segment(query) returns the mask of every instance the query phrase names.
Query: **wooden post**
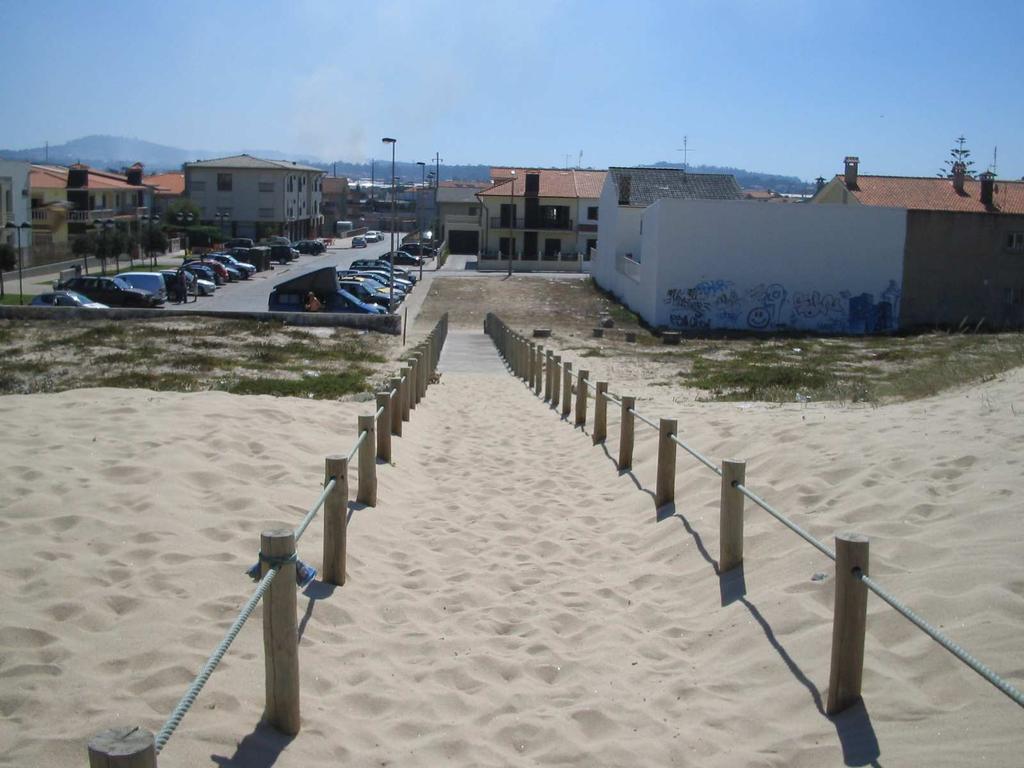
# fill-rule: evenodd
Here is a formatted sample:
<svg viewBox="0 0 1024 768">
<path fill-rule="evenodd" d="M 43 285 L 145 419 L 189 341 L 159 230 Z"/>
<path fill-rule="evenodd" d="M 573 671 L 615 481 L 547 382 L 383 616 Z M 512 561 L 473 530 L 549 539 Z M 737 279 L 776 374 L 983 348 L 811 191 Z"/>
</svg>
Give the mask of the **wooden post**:
<svg viewBox="0 0 1024 768">
<path fill-rule="evenodd" d="M 409 383 L 411 376 L 411 366 L 404 366 L 400 368 L 401 386 L 399 395 L 401 406 L 401 417 L 403 422 L 410 422 L 410 410 Z"/>
<path fill-rule="evenodd" d="M 401 377 L 395 377 L 390 379 L 390 385 L 395 394 L 392 399 L 391 408 L 391 413 L 392 417 L 391 428 L 392 433 L 397 436 L 402 436 L 402 425 L 403 421 L 402 414 Z"/>
<path fill-rule="evenodd" d="M 545 353 L 545 374 L 544 397 L 544 402 L 549 402 L 551 399 L 552 384 L 553 374 L 552 367 L 554 355 L 552 350 L 547 350 Z"/>
<path fill-rule="evenodd" d="M 563 365 L 564 370 L 563 375 L 563 386 L 561 415 L 566 418 L 570 415 L 572 407 L 572 364 L 566 361 Z"/>
<path fill-rule="evenodd" d="M 357 502 L 376 507 L 377 493 L 376 462 L 375 455 L 375 420 L 373 415 L 358 416 L 358 429 L 357 434 L 368 433 L 358 449 L 358 477 Z"/>
<path fill-rule="evenodd" d="M 300 729 L 299 665 L 298 654 L 296 563 L 294 559 L 296 545 L 294 531 L 290 528 L 266 531 L 261 534 L 261 573 L 265 575 L 273 562 L 283 562 L 263 599 L 263 635 L 264 639 L 266 706 L 263 720 L 285 735 L 296 735 Z"/>
<path fill-rule="evenodd" d="M 102 731 L 88 741 L 89 768 L 157 768 L 157 760 L 154 734 L 138 726 L 125 726 Z"/>
<path fill-rule="evenodd" d="M 387 462 L 391 461 L 392 457 L 391 434 L 391 403 L 390 392 L 376 393 L 376 400 L 377 410 L 381 412 L 376 425 L 376 450 L 377 458 Z"/>
<path fill-rule="evenodd" d="M 723 460 L 722 465 L 720 513 L 720 543 L 719 572 L 724 573 L 742 564 L 743 556 L 744 497 L 732 484 L 745 482 L 745 462 L 736 460 Z"/>
<path fill-rule="evenodd" d="M 676 443 L 670 438 L 677 432 L 677 421 L 673 419 L 665 419 L 660 419 L 657 477 L 655 501 L 656 507 L 660 507 L 667 503 L 674 501 L 675 489 L 676 459 Z"/>
<path fill-rule="evenodd" d="M 410 410 L 414 410 L 418 401 L 416 394 L 418 389 L 419 371 L 419 364 L 417 356 L 413 355 L 408 360 L 410 367 L 410 372 L 408 380 L 408 398 Z"/>
<path fill-rule="evenodd" d="M 526 376 L 525 380 L 528 387 L 532 390 L 534 381 L 535 369 L 535 349 L 536 345 L 532 342 L 528 342 L 525 347 L 527 357 L 526 372 Z"/>
<path fill-rule="evenodd" d="M 593 442 L 596 445 L 605 441 L 607 436 L 607 400 L 606 396 L 608 388 L 608 383 L 603 381 L 597 381 L 596 386 L 594 417 Z"/>
<path fill-rule="evenodd" d="M 417 395 L 417 401 L 422 400 L 426 394 L 427 384 L 429 377 L 430 365 L 428 352 L 426 347 L 421 347 L 418 354 L 420 367 L 419 372 L 419 389 Z"/>
<path fill-rule="evenodd" d="M 348 460 L 346 456 L 333 455 L 327 457 L 325 463 L 325 484 L 333 478 L 335 482 L 334 487 L 325 500 L 324 507 L 323 574 L 323 582 L 340 586 L 344 585 L 345 581 L 347 550 L 347 508 L 349 495 L 348 486 Z"/>
<path fill-rule="evenodd" d="M 621 408 L 619 454 L 618 467 L 620 471 L 632 469 L 632 461 L 634 437 L 634 416 L 632 411 L 635 407 L 635 397 L 623 396 L 621 400 Z"/>
<path fill-rule="evenodd" d="M 551 407 L 557 409 L 560 398 L 562 369 L 561 356 L 555 354 L 554 359 L 554 365 L 552 373 L 552 388 Z"/>
<path fill-rule="evenodd" d="M 543 345 L 538 344 L 536 348 L 536 358 L 534 384 L 534 394 L 539 397 L 541 395 L 544 366 L 544 350 Z"/>
<path fill-rule="evenodd" d="M 854 570 L 858 569 L 865 574 L 869 575 L 869 539 L 863 535 L 852 533 L 841 533 L 836 536 L 835 600 L 830 678 L 826 709 L 826 714 L 832 715 L 842 711 L 861 698 L 866 621 L 867 589 L 863 582 L 854 575 Z"/>
<path fill-rule="evenodd" d="M 578 373 L 577 386 L 577 392 L 575 416 L 575 426 L 585 427 L 587 415 L 588 385 L 589 372 L 581 368 Z"/>
</svg>

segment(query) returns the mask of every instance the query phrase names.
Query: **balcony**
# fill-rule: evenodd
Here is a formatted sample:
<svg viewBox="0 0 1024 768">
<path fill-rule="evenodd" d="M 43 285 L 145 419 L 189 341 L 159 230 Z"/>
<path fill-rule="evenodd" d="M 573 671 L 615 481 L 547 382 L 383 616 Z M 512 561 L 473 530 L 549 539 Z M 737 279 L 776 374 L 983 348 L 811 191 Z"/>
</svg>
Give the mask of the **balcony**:
<svg viewBox="0 0 1024 768">
<path fill-rule="evenodd" d="M 572 220 L 553 221 L 541 221 L 532 222 L 526 227 L 524 218 L 516 218 L 513 229 L 523 229 L 543 231 L 573 231 L 574 225 Z M 509 229 L 509 219 L 500 217 L 490 217 L 490 227 L 496 229 Z"/>
<path fill-rule="evenodd" d="M 99 219 L 118 218 L 138 218 L 147 213 L 148 209 L 144 207 L 123 207 L 119 209 L 74 210 L 69 212 L 69 221 L 74 222 L 84 222 L 88 223 Z"/>
</svg>

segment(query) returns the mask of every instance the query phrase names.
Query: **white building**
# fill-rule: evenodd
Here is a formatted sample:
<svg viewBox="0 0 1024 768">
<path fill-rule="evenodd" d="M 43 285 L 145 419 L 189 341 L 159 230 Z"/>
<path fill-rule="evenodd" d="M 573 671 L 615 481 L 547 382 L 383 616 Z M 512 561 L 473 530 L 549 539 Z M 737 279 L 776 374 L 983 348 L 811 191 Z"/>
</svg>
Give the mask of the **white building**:
<svg viewBox="0 0 1024 768">
<path fill-rule="evenodd" d="M 8 242 L 13 245 L 17 245 L 17 232 L 3 227 L 9 222 L 18 225 L 32 222 L 31 207 L 31 196 L 29 182 L 31 164 L 27 162 L 0 159 L 0 242 Z M 21 233 L 21 244 L 23 248 L 32 245 L 32 228 L 22 228 Z"/>
<path fill-rule="evenodd" d="M 322 183 L 325 172 L 313 167 L 285 161 L 264 160 L 244 154 L 236 156 L 185 164 L 185 195 L 199 206 L 203 223 L 221 226 L 227 236 L 259 238 L 269 235 L 283 235 L 294 241 L 323 234 Z"/>
<path fill-rule="evenodd" d="M 628 213 L 619 254 L 610 239 L 605 253 L 607 229 L 603 229 L 601 248 L 594 266 L 594 278 L 652 326 L 683 330 L 731 329 L 760 331 L 795 330 L 841 333 L 870 333 L 898 328 L 906 222 L 906 210 L 844 206 L 768 205 L 755 201 L 701 200 L 663 198 L 641 210 L 635 233 Z M 607 226 L 602 205 L 602 227 Z"/>
</svg>

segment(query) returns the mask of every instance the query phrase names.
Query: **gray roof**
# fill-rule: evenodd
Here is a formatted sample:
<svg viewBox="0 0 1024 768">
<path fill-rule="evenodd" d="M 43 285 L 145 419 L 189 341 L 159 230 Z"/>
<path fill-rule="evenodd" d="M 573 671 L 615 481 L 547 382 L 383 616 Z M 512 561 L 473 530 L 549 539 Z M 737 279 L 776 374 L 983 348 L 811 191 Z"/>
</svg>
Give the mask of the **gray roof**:
<svg viewBox="0 0 1024 768">
<path fill-rule="evenodd" d="M 620 205 L 645 207 L 662 198 L 689 199 L 743 199 L 743 192 L 732 174 L 715 174 L 693 173 L 681 169 L 661 168 L 637 168 L 611 167 L 608 172 L 618 191 Z"/>
<path fill-rule="evenodd" d="M 238 155 L 222 158 L 192 162 L 185 164 L 189 167 L 204 168 L 264 169 L 281 170 L 295 170 L 325 173 L 322 169 L 293 162 L 261 159 L 247 154 Z"/>
<path fill-rule="evenodd" d="M 481 191 L 481 187 L 439 187 L 437 190 L 437 198 L 438 204 L 455 203 L 463 203 L 476 204 L 478 201 L 476 195 Z"/>
</svg>

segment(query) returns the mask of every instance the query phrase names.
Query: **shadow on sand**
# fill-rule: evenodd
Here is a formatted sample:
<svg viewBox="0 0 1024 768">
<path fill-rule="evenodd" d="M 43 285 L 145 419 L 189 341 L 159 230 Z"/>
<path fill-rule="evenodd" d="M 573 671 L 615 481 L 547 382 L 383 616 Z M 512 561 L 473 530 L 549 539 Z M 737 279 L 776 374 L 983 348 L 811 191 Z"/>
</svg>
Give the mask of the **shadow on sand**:
<svg viewBox="0 0 1024 768">
<path fill-rule="evenodd" d="M 211 755 L 211 759 L 215 765 L 225 768 L 269 768 L 275 764 L 278 758 L 294 737 L 284 735 L 265 723 L 259 723 L 253 732 L 246 736 L 237 746 L 234 754 L 230 757 Z"/>
</svg>

